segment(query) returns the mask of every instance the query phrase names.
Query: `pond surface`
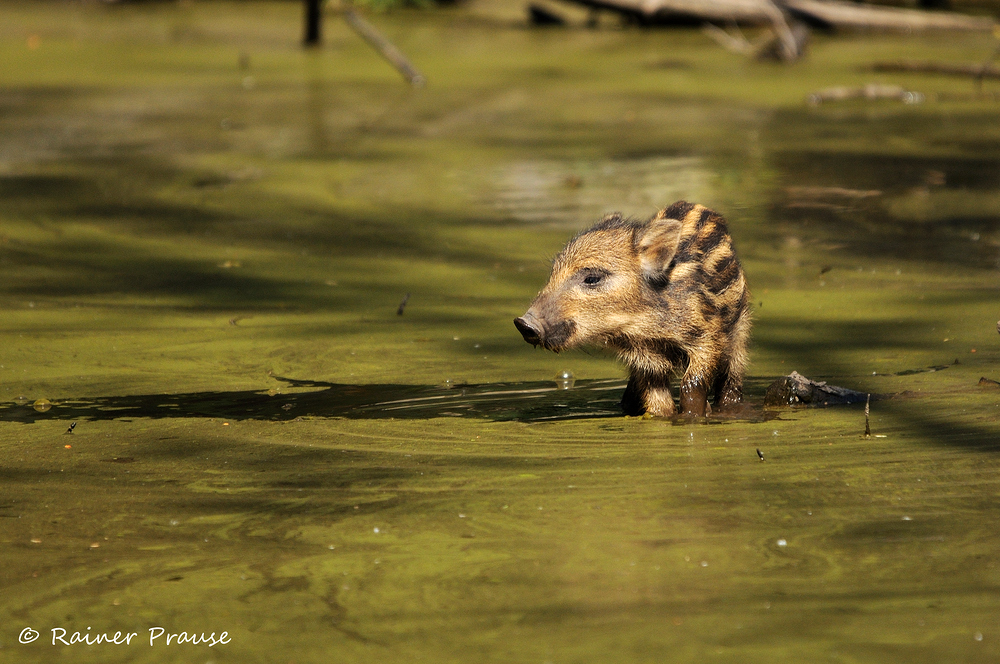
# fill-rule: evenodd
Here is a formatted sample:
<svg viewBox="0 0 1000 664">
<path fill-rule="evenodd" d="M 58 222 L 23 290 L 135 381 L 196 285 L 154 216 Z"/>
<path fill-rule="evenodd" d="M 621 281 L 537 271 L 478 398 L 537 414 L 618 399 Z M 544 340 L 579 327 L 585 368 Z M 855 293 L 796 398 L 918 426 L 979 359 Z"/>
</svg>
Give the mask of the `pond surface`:
<svg viewBox="0 0 1000 664">
<path fill-rule="evenodd" d="M 1000 379 L 997 327 L 1000 228 L 1000 90 L 953 78 L 871 73 L 872 62 L 898 58 L 980 62 L 996 47 L 992 36 L 816 36 L 809 58 L 791 67 L 749 62 L 722 50 L 696 30 L 528 30 L 517 23 L 521 5 L 479 4 L 433 13 L 398 13 L 371 17 L 428 78 L 425 89 L 412 90 L 332 13 L 322 50 L 299 49 L 299 4 L 172 3 L 152 6 L 6 5 L 0 34 L 0 386 L 0 662 L 993 662 L 1000 658 L 1000 390 L 979 378 Z M 511 323 L 546 281 L 549 260 L 572 234 L 612 209 L 643 217 L 680 197 L 704 203 L 727 216 L 754 295 L 755 322 L 746 419 L 679 422 L 621 417 L 616 408 L 625 374 L 613 358 L 594 352 L 545 353 L 525 345 Z M 874 395 L 866 440 L 864 407 L 764 409 L 766 385 L 791 371 Z M 820 88 L 873 82 L 901 84 L 926 96 L 922 104 L 854 102 L 808 106 L 806 96 Z M 137 633 L 130 645 L 53 645 L 53 630 L 89 634 Z M 227 644 L 166 643 L 167 634 L 224 632 Z M 27 627 L 40 634 L 30 645 L 17 642 Z"/>
</svg>

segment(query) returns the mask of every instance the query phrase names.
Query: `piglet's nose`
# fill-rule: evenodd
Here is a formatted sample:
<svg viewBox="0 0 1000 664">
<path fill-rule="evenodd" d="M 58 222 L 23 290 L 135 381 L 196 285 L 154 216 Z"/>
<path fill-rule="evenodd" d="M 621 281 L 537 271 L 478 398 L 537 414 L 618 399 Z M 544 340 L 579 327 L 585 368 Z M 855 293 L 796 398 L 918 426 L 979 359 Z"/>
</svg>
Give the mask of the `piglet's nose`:
<svg viewBox="0 0 1000 664">
<path fill-rule="evenodd" d="M 540 328 L 530 322 L 524 317 L 514 318 L 514 325 L 522 335 L 525 341 L 536 346 L 541 343 L 541 332 Z"/>
</svg>

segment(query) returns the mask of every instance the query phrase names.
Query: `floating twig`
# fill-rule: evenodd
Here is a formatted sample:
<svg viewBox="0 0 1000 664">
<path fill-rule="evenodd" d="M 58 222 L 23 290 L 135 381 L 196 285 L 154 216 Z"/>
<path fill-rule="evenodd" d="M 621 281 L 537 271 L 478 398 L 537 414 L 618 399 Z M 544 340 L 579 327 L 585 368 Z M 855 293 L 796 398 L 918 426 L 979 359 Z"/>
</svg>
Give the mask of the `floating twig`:
<svg viewBox="0 0 1000 664">
<path fill-rule="evenodd" d="M 392 43 L 352 9 L 345 9 L 342 16 L 349 26 L 401 73 L 413 87 L 422 87 L 426 82 L 425 78 Z"/>
<path fill-rule="evenodd" d="M 402 316 L 404 312 L 405 307 L 409 299 L 411 294 L 407 293 L 402 300 L 399 305 L 397 311 L 397 315 Z"/>
<path fill-rule="evenodd" d="M 868 395 L 865 406 L 865 438 L 870 440 L 871 435 L 869 415 L 870 409 L 870 393 Z"/>
<path fill-rule="evenodd" d="M 877 100 L 898 100 L 908 104 L 914 104 L 923 102 L 925 98 L 922 93 L 906 90 L 900 86 L 876 84 L 872 83 L 861 87 L 855 87 L 841 86 L 822 89 L 809 95 L 806 100 L 812 105 L 818 105 L 825 102 L 850 100 L 854 99 Z"/>
</svg>

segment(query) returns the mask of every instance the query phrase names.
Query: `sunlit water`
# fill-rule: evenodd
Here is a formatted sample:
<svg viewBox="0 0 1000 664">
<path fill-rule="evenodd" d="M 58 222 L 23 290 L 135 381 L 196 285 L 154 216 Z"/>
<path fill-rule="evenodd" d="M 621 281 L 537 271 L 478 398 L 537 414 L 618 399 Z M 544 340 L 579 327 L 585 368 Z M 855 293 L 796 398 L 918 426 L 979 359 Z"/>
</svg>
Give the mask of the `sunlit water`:
<svg viewBox="0 0 1000 664">
<path fill-rule="evenodd" d="M 331 13 L 323 50 L 299 50 L 299 5 L 4 6 L 0 28 L 0 370 L 0 588 L 0 662 L 994 662 L 1000 655 L 1000 431 L 999 378 L 1000 128 L 995 92 L 960 79 L 872 74 L 872 61 L 907 58 L 981 62 L 996 46 L 992 37 L 816 37 L 809 59 L 790 67 L 745 62 L 694 31 L 528 30 L 516 22 L 522 8 L 491 5 L 371 17 L 427 75 L 427 88 L 413 92 Z M 642 217 L 680 197 L 705 203 L 727 216 L 754 295 L 754 342 L 745 413 L 691 422 L 621 417 L 618 408 L 625 375 L 614 359 L 593 351 L 548 354 L 525 345 L 511 323 L 546 280 L 549 259 L 572 234 L 611 210 Z M 791 371 L 873 395 L 866 439 L 864 407 L 764 408 L 766 385 Z M 853 102 L 812 107 L 804 101 L 815 89 L 872 81 L 903 84 L 926 95 L 923 105 Z M 126 645 L 52 642 L 118 632 L 137 635 Z M 166 644 L 170 633 L 225 633 L 227 642 Z"/>
</svg>

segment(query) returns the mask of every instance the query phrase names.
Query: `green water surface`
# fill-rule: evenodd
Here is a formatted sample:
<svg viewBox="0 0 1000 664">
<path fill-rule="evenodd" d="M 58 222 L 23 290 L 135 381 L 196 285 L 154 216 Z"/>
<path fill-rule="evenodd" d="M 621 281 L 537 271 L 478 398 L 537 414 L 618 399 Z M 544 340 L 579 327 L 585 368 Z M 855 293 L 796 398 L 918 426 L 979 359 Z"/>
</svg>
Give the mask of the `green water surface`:
<svg viewBox="0 0 1000 664">
<path fill-rule="evenodd" d="M 428 86 L 414 91 L 330 10 L 322 49 L 300 49 L 300 3 L 185 3 L 122 5 L 6 3 L 0 11 L 0 662 L 996 662 L 1000 654 L 1000 389 L 977 381 L 1000 376 L 997 329 L 1000 235 L 1000 86 L 943 77 L 871 73 L 870 63 L 888 58 L 980 62 L 997 46 L 992 35 L 815 36 L 808 58 L 792 66 L 756 63 L 724 51 L 696 30 L 570 29 L 534 31 L 522 26 L 520 5 L 483 2 L 435 12 L 401 12 L 370 17 L 426 74 Z M 616 408 L 625 374 L 614 359 L 595 352 L 544 353 L 525 344 L 511 324 L 545 282 L 549 261 L 570 235 L 612 210 L 644 217 L 679 198 L 705 203 L 727 216 L 754 295 L 755 322 L 746 419 L 679 422 L 621 417 Z M 875 395 L 866 440 L 863 407 L 764 410 L 768 382 L 791 371 Z M 815 89 L 875 81 L 923 92 L 924 103 L 850 102 L 812 107 L 805 100 Z M 51 643 L 57 631 L 137 634 L 130 645 Z M 229 634 L 218 646 L 148 642 L 157 626 L 170 633 Z M 26 627 L 39 633 L 36 642 L 18 643 Z"/>
</svg>

